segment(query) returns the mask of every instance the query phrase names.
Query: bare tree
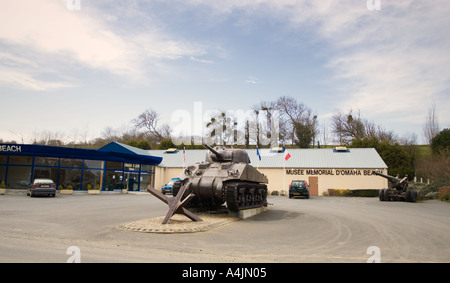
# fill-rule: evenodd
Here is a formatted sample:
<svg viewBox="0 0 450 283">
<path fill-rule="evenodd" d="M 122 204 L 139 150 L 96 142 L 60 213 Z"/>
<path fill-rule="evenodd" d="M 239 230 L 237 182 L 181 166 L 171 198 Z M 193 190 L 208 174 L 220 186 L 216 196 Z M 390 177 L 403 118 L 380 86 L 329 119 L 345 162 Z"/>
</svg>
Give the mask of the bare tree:
<svg viewBox="0 0 450 283">
<path fill-rule="evenodd" d="M 33 134 L 32 143 L 35 144 L 43 145 L 56 146 L 63 146 L 65 143 L 66 138 L 65 134 L 59 131 L 54 132 L 43 130 L 45 131 L 39 132 L 41 133 L 35 132 Z"/>
<path fill-rule="evenodd" d="M 359 110 L 355 115 L 351 109 L 348 114 L 344 114 L 339 112 L 332 116 L 332 126 L 333 132 L 338 138 L 340 144 L 348 144 L 354 139 L 361 139 L 366 136 L 365 131 L 364 121 L 361 119 Z"/>
<path fill-rule="evenodd" d="M 423 128 L 424 135 L 425 139 L 428 143 L 429 144 L 431 144 L 432 140 L 440 131 L 439 132 L 439 127 L 438 120 L 436 116 L 436 107 L 435 103 L 433 103 L 428 110 L 428 115 L 427 115 L 425 124 Z"/>
<path fill-rule="evenodd" d="M 131 121 L 137 130 L 142 129 L 142 128 L 146 130 L 146 134 L 148 134 L 150 142 L 155 145 L 164 139 L 170 138 L 171 130 L 169 126 L 165 124 L 158 126 L 158 123 L 160 120 L 159 114 L 155 111 L 151 109 L 147 109 L 136 118 Z"/>
<path fill-rule="evenodd" d="M 291 97 L 283 96 L 278 99 L 276 103 L 276 107 L 280 112 L 280 132 L 284 133 L 283 138 L 284 141 L 290 141 L 291 144 L 294 144 L 300 138 L 296 136 L 297 134 L 297 127 L 301 127 L 303 129 L 307 129 L 310 134 L 312 144 L 315 143 L 316 137 L 320 133 L 319 124 L 317 120 L 317 115 L 313 114 L 311 109 L 307 107 L 304 103 L 300 103 Z"/>
<path fill-rule="evenodd" d="M 385 141 L 391 144 L 395 143 L 398 139 L 396 135 L 393 131 L 386 130 L 381 126 L 376 124 L 361 117 L 361 113 L 358 109 L 355 114 L 351 108 L 347 114 L 339 112 L 332 116 L 332 130 L 338 139 L 340 144 L 350 144 L 353 140 L 358 139 L 371 138 L 375 138 L 380 141 Z"/>
</svg>

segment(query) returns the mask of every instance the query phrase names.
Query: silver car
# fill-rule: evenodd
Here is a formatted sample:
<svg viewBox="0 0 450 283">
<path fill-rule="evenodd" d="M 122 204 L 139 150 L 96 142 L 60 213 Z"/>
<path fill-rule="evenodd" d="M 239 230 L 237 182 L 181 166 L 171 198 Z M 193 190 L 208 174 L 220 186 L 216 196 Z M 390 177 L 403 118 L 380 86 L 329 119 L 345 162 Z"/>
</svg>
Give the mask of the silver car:
<svg viewBox="0 0 450 283">
<path fill-rule="evenodd" d="M 32 184 L 28 187 L 27 191 L 27 195 L 31 197 L 39 195 L 46 196 L 50 196 L 55 197 L 56 191 L 56 184 L 50 179 L 35 179 Z"/>
</svg>

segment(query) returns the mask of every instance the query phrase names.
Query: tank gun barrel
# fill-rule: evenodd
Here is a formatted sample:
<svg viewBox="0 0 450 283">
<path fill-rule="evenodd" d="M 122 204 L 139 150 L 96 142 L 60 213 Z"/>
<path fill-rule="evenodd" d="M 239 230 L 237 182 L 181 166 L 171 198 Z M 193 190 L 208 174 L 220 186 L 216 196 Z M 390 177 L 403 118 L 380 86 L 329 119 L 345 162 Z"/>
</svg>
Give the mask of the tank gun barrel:
<svg viewBox="0 0 450 283">
<path fill-rule="evenodd" d="M 223 159 L 221 154 L 211 147 L 206 144 L 204 144 L 205 147 L 215 155 L 217 159 Z"/>
</svg>

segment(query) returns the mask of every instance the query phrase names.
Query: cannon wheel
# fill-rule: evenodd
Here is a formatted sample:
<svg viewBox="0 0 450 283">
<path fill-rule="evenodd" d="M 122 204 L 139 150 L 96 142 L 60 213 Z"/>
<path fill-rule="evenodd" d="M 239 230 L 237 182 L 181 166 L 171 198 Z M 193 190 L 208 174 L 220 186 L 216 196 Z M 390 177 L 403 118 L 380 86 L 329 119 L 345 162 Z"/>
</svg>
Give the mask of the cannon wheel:
<svg viewBox="0 0 450 283">
<path fill-rule="evenodd" d="M 379 192 L 379 199 L 380 201 L 384 201 L 385 200 L 384 197 L 385 189 L 380 189 Z"/>
<path fill-rule="evenodd" d="M 407 190 L 406 193 L 406 201 L 409 202 L 416 202 L 417 200 L 417 192 L 413 190 Z"/>
</svg>

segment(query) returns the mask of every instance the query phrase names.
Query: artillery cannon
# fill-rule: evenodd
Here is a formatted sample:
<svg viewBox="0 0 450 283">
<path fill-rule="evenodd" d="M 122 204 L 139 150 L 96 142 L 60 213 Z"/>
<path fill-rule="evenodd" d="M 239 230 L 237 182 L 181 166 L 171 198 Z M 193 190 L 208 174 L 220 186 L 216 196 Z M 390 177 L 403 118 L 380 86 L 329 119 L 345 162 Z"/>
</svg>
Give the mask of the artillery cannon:
<svg viewBox="0 0 450 283">
<path fill-rule="evenodd" d="M 377 171 L 373 171 L 373 174 L 380 176 L 387 179 L 390 184 L 390 188 L 382 189 L 379 192 L 379 197 L 380 201 L 399 201 L 416 202 L 417 198 L 417 192 L 413 190 L 408 189 L 408 178 L 407 174 L 404 178 L 395 177 L 381 173 Z"/>
<path fill-rule="evenodd" d="M 180 188 L 184 186 L 188 189 L 184 192 L 184 198 L 192 194 L 195 195 L 189 203 L 189 207 L 196 207 L 215 208 L 219 207 L 226 202 L 228 210 L 235 211 L 251 208 L 267 206 L 267 186 L 268 180 L 266 176 L 249 164 L 250 160 L 247 152 L 241 149 L 227 149 L 223 147 L 212 147 L 205 145 L 208 150 L 204 162 L 200 162 L 187 166 L 183 172 L 179 177 L 181 181 L 175 182 L 173 188 L 173 195 L 176 196 L 179 192 Z"/>
</svg>

